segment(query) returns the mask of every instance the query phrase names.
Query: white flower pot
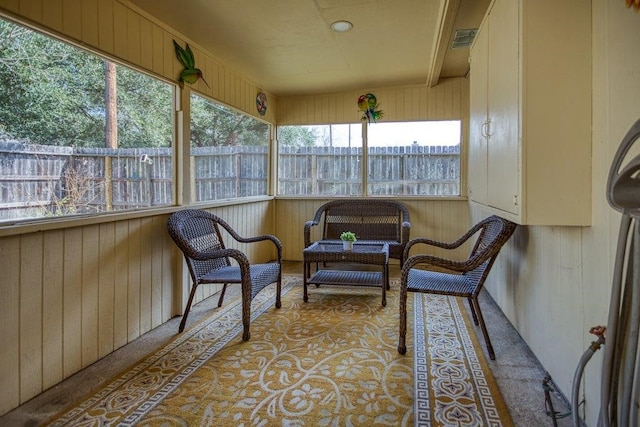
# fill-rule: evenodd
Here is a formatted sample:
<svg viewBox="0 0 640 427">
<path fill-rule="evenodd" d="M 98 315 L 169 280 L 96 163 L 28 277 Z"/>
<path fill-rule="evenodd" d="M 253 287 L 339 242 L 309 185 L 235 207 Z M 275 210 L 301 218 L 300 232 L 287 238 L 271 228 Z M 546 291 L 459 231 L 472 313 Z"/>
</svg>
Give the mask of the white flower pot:
<svg viewBox="0 0 640 427">
<path fill-rule="evenodd" d="M 353 241 L 343 241 L 343 250 L 346 251 L 351 251 L 353 248 Z"/>
</svg>

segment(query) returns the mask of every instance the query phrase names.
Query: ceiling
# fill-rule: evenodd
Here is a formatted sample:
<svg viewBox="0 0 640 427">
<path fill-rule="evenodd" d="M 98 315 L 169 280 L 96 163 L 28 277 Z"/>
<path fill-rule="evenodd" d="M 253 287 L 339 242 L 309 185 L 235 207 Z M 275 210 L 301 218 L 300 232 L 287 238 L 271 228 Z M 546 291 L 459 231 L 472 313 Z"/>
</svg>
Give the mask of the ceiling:
<svg viewBox="0 0 640 427">
<path fill-rule="evenodd" d="M 266 91 L 278 96 L 326 93 L 375 87 L 416 84 L 435 85 L 440 78 L 465 76 L 468 71 L 469 48 L 450 49 L 452 36 L 456 29 L 478 28 L 490 0 L 272 0 L 266 1 L 244 0 L 130 0 L 133 4 L 172 27 L 194 43 L 212 53 L 226 65 L 239 72 Z M 353 24 L 353 30 L 343 33 L 333 32 L 329 26 L 336 20 L 347 20 Z"/>
</svg>

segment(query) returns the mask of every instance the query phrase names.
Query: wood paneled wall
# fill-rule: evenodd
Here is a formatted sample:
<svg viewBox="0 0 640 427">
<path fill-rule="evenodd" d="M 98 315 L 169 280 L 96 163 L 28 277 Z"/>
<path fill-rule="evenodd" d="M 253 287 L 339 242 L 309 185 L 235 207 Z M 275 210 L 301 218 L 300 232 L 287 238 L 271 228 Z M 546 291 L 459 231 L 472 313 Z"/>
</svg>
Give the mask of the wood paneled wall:
<svg viewBox="0 0 640 427">
<path fill-rule="evenodd" d="M 428 237 L 435 240 L 452 241 L 458 238 L 468 229 L 469 219 L 468 203 L 464 200 L 451 200 L 397 199 L 407 205 L 410 214 L 411 226 L 410 237 Z M 304 247 L 304 237 L 303 232 L 306 221 L 313 219 L 316 211 L 322 204 L 328 201 L 319 199 L 310 200 L 300 199 L 277 199 L 275 214 L 277 218 L 276 233 L 283 242 L 285 259 L 289 260 L 302 261 L 302 251 Z M 452 254 L 463 259 L 470 248 L 464 247 Z M 320 227 L 314 227 L 312 237 L 313 241 L 319 239 Z M 443 250 L 436 250 L 429 252 L 435 255 L 444 256 Z M 452 256 L 450 252 L 446 256 Z M 426 247 L 422 247 L 423 252 Z M 394 260 L 390 262 L 398 262 Z"/>
<path fill-rule="evenodd" d="M 166 233 L 167 214 L 152 216 L 92 224 L 81 223 L 56 230 L 32 231 L 0 237 L 0 259 L 3 265 L 0 280 L 0 343 L 0 414 L 15 407 L 181 312 L 189 290 L 188 273 L 182 268 L 181 255 Z M 185 90 L 194 90 L 257 117 L 254 99 L 260 90 L 257 85 L 222 64 L 218 58 L 170 28 L 148 16 L 126 0 L 0 0 L 0 14 L 34 26 L 43 31 L 65 39 L 165 80 L 175 82 L 182 67 L 176 58 L 172 41 L 189 43 L 211 89 L 200 82 Z M 273 233 L 272 201 L 266 201 L 212 209 L 227 219 L 242 236 Z M 258 244 L 249 250 L 249 256 L 258 261 L 274 258 L 274 254 Z M 268 93 L 270 110 L 261 119 L 274 123 L 277 100 Z M 196 301 L 213 294 L 217 288 L 209 286 L 200 288 Z"/>
<path fill-rule="evenodd" d="M 467 78 L 453 78 L 444 80 L 435 87 L 430 88 L 425 85 L 370 89 L 332 94 L 303 96 L 280 97 L 278 101 L 277 118 L 277 123 L 282 125 L 309 124 L 356 123 L 360 121 L 362 114 L 357 105 L 357 100 L 360 95 L 369 92 L 374 94 L 384 115 L 382 121 L 443 120 L 464 119 L 465 124 L 469 116 L 469 84 Z"/>
<path fill-rule="evenodd" d="M 0 325 L 3 347 L 0 369 L 3 386 L 3 405 L 21 403 L 169 319 L 174 313 L 172 303 L 175 290 L 172 285 L 172 259 L 175 255 L 166 231 L 166 217 L 151 217 L 19 235 L 0 239 L 0 257 L 3 261 L 1 311 L 3 320 Z"/>
<path fill-rule="evenodd" d="M 277 119 L 279 124 L 322 124 L 358 122 L 362 115 L 357 106 L 357 100 L 360 94 L 370 92 L 374 93 L 384 113 L 383 121 L 440 120 L 462 120 L 463 147 L 467 145 L 469 109 L 469 83 L 467 78 L 453 78 L 444 80 L 432 89 L 423 85 L 370 89 L 322 95 L 281 97 L 278 102 Z M 411 236 L 428 236 L 437 240 L 452 240 L 464 233 L 469 228 L 469 208 L 465 198 L 459 200 L 438 198 L 426 199 L 409 198 L 401 200 L 409 207 L 412 225 Z M 303 231 L 305 222 L 312 219 L 318 207 L 328 200 L 308 199 L 277 199 L 276 208 L 277 225 L 276 231 L 285 244 L 284 250 L 286 259 L 301 261 L 304 246 Z M 465 194 L 466 156 L 461 157 L 461 168 L 463 172 L 462 193 Z M 462 258 L 467 247 L 458 252 Z"/>
<path fill-rule="evenodd" d="M 98 223 L 80 222 L 56 229 L 28 230 L 23 233 L 0 233 L 0 259 L 3 265 L 0 280 L 0 343 L 0 415 L 8 411 L 181 312 L 189 291 L 188 276 L 179 252 L 166 233 L 167 212 L 156 215 L 115 219 Z M 181 67 L 175 56 L 172 40 L 189 43 L 211 89 L 200 82 L 185 90 L 194 90 L 257 117 L 254 98 L 262 88 L 226 66 L 210 52 L 143 12 L 126 0 L 0 0 L 0 14 L 35 26 L 41 30 L 61 37 L 168 81 L 176 82 Z M 434 88 L 422 86 L 374 89 L 329 95 L 278 99 L 267 92 L 270 110 L 260 118 L 272 123 L 298 124 L 358 122 L 361 115 L 355 102 L 361 93 L 375 92 L 386 120 L 463 119 L 463 135 L 467 135 L 468 109 L 468 83 L 466 79 L 450 79 Z M 283 242 L 285 259 L 301 260 L 303 225 L 315 212 L 321 200 L 282 199 L 255 202 L 210 209 L 226 219 L 242 236 L 275 233 Z M 413 225 L 412 234 L 445 239 L 456 237 L 468 226 L 468 209 L 465 200 L 411 200 L 404 201 L 409 205 Z M 247 251 L 252 260 L 265 261 L 275 256 L 262 244 L 238 248 Z M 202 287 L 196 297 L 198 302 L 215 292 L 215 287 Z"/>
<path fill-rule="evenodd" d="M 165 214 L 155 218 L 143 218 L 2 237 L 0 243 L 1 274 L 0 279 L 0 414 L 24 401 L 164 318 L 179 311 L 163 298 L 178 291 L 165 283 L 169 275 L 185 273 L 166 269 L 179 256 L 165 236 Z M 521 227 L 495 264 L 487 287 L 566 396 L 571 390 L 571 376 L 582 353 L 593 339 L 588 333 L 589 327 L 606 321 L 619 216 L 609 208 L 604 198 L 609 163 L 624 133 L 637 117 L 639 109 L 638 63 L 637 42 L 640 38 L 637 16 L 620 2 L 593 2 L 594 97 L 593 132 L 593 222 L 590 228 L 554 227 Z M 0 12 L 38 23 L 53 33 L 66 34 L 79 42 L 175 82 L 179 68 L 170 40 L 186 41 L 183 37 L 136 10 L 125 0 L 0 0 Z M 376 95 L 387 120 L 463 118 L 463 134 L 467 136 L 468 94 L 465 79 L 454 79 L 434 88 L 416 87 L 365 90 L 339 94 L 277 99 L 270 96 L 266 121 L 287 124 L 342 123 L 358 121 L 361 115 L 355 101 L 360 94 L 370 91 Z M 283 240 L 286 259 L 301 259 L 303 222 L 312 217 L 321 200 L 278 199 L 274 205 L 267 202 L 220 209 L 233 226 L 247 227 L 243 233 L 274 232 Z M 412 236 L 429 235 L 447 240 L 469 226 L 468 215 L 475 221 L 485 213 L 471 211 L 463 201 L 427 200 L 406 200 L 411 212 Z M 198 83 L 194 89 L 254 115 L 257 86 L 222 65 L 219 60 L 189 41 L 212 89 Z M 601 351 L 587 368 L 584 390 L 588 425 L 597 423 Z M 105 297 L 112 310 L 100 305 Z"/>
<path fill-rule="evenodd" d="M 182 312 L 189 290 L 190 280 L 181 254 L 168 235 L 166 227 L 168 214 L 10 236 L 0 238 L 0 259 L 3 265 L 0 286 L 0 340 L 2 347 L 0 354 L 0 414 L 4 413 Z M 273 232 L 273 216 L 269 201 L 210 209 L 224 218 L 244 237 Z M 252 260 L 265 261 L 275 258 L 275 253 L 263 244 L 241 245 L 227 239 L 228 246 L 244 250 Z M 212 285 L 199 287 L 196 302 L 204 299 L 218 290 Z"/>
</svg>

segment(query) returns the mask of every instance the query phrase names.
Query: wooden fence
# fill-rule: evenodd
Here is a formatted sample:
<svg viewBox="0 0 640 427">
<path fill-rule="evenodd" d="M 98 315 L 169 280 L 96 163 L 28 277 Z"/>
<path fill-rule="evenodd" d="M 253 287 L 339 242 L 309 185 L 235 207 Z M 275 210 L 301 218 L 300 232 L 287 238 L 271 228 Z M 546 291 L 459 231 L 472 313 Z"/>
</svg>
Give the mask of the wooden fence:
<svg viewBox="0 0 640 427">
<path fill-rule="evenodd" d="M 0 141 L 0 220 L 16 218 L 32 218 L 131 209 L 174 204 L 174 162 L 171 148 L 118 149 L 57 147 L 27 144 L 14 141 Z M 459 146 L 447 147 L 431 147 L 412 146 L 370 148 L 368 158 L 368 195 L 458 195 L 460 176 Z M 362 195 L 362 148 L 300 147 L 281 147 L 279 151 L 278 193 L 282 195 Z M 191 184 L 196 201 L 215 200 L 268 194 L 268 148 L 256 145 L 192 148 L 191 167 L 195 172 Z"/>
<path fill-rule="evenodd" d="M 460 146 L 423 146 L 414 145 L 394 147 L 369 147 L 368 161 L 367 194 L 374 195 L 397 195 L 451 196 L 460 195 Z M 279 160 L 278 195 L 362 195 L 362 148 L 344 147 L 280 147 Z"/>
<path fill-rule="evenodd" d="M 173 200 L 173 162 L 171 149 L 132 149 L 76 148 L 35 145 L 12 142 L 0 142 L 0 219 L 53 216 L 127 209 L 171 204 Z"/>
<path fill-rule="evenodd" d="M 232 198 L 264 195 L 268 194 L 268 147 L 260 146 L 222 146 L 220 147 L 203 147 L 191 149 L 192 163 L 192 170 L 196 171 L 196 178 L 192 180 L 192 187 L 194 196 L 197 201 L 216 200 Z"/>
</svg>

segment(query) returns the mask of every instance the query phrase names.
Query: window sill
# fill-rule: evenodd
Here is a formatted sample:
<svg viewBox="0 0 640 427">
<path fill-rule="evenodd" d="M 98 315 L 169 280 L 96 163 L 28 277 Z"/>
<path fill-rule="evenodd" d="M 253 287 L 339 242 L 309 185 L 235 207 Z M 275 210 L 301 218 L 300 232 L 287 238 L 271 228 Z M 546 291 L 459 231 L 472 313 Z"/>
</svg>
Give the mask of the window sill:
<svg viewBox="0 0 640 427">
<path fill-rule="evenodd" d="M 142 218 L 163 215 L 167 215 L 179 210 L 187 208 L 205 209 L 225 206 L 229 206 L 273 200 L 274 196 L 260 196 L 254 197 L 213 201 L 180 206 L 168 206 L 130 211 L 102 213 L 103 214 L 69 216 L 71 217 L 48 218 L 18 219 L 11 223 L 0 225 L 0 237 L 45 231 L 70 228 Z"/>
</svg>

